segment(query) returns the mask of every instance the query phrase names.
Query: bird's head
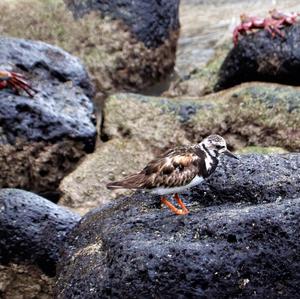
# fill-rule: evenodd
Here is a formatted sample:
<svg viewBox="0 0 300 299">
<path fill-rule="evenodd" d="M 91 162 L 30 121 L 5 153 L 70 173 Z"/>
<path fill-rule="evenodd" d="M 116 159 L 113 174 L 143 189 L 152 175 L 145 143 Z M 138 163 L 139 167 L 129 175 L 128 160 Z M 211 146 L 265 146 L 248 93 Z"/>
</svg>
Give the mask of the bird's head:
<svg viewBox="0 0 300 299">
<path fill-rule="evenodd" d="M 204 150 L 208 151 L 209 154 L 214 157 L 218 157 L 222 154 L 224 154 L 228 156 L 233 158 L 238 159 L 238 157 L 236 156 L 227 149 L 227 147 L 225 139 L 223 137 L 214 134 L 209 136 L 202 141 L 201 144 Z"/>
</svg>

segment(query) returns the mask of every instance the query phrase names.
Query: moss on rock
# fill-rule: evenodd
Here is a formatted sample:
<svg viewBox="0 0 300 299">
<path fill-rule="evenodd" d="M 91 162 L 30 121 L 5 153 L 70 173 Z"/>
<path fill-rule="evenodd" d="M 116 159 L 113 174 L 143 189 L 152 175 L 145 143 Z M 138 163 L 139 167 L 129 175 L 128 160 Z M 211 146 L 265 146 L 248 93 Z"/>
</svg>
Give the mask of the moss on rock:
<svg viewBox="0 0 300 299">
<path fill-rule="evenodd" d="M 262 84 L 252 83 L 242 85 L 238 87 L 213 96 L 213 98 L 207 97 L 203 100 L 214 104 L 213 109 L 202 110 L 197 112 L 189 123 L 190 133 L 192 139 L 201 132 L 203 136 L 213 133 L 217 133 L 235 139 L 234 149 L 239 149 L 239 141 L 241 146 L 254 145 L 283 147 L 289 150 L 300 150 L 300 91 L 295 88 L 270 84 Z M 216 99 L 219 94 L 220 98 Z"/>
<path fill-rule="evenodd" d="M 188 143 L 185 132 L 181 129 L 180 116 L 178 113 L 178 103 L 175 101 L 173 102 L 166 98 L 147 97 L 134 94 L 118 94 L 112 96 L 107 100 L 104 111 L 104 123 L 103 132 L 110 138 L 125 138 L 129 139 L 134 138 L 143 142 L 147 145 L 149 150 L 154 150 L 154 152 L 159 153 L 163 150 L 175 145 Z"/>
<path fill-rule="evenodd" d="M 248 154 L 252 153 L 261 154 L 275 154 L 273 153 L 282 154 L 287 153 L 288 151 L 280 147 L 270 147 L 252 146 L 248 146 L 246 147 L 241 149 L 236 152 L 236 153 L 241 154 Z"/>
</svg>

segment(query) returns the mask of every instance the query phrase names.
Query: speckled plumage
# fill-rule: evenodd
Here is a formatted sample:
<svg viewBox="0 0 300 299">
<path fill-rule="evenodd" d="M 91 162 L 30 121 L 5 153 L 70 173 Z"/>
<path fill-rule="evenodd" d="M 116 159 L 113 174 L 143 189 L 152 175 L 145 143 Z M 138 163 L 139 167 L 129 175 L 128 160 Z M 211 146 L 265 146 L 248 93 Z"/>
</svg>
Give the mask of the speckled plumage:
<svg viewBox="0 0 300 299">
<path fill-rule="evenodd" d="M 113 182 L 108 184 L 107 187 L 111 189 L 123 188 L 128 189 L 140 189 L 153 190 L 157 188 L 169 188 L 186 186 L 197 176 L 201 177 L 204 179 L 208 177 L 216 168 L 218 164 L 218 155 L 210 154 L 208 150 L 203 143 L 192 146 L 180 147 L 166 151 L 163 155 L 148 163 L 146 167 L 141 172 L 129 176 L 120 181 Z M 223 138 L 217 135 L 211 135 L 210 140 L 217 143 L 222 142 L 226 144 Z"/>
<path fill-rule="evenodd" d="M 146 190 L 158 195 L 175 194 L 175 198 L 183 210 L 177 209 L 162 196 L 162 202 L 168 206 L 171 210 L 177 214 L 187 214 L 188 210 L 178 196 L 177 193 L 201 183 L 206 178 L 214 172 L 219 162 L 219 155 L 223 153 L 235 158 L 237 158 L 227 150 L 225 139 L 218 135 L 211 135 L 195 146 L 179 147 L 168 151 L 161 156 L 149 162 L 145 168 L 138 173 L 130 175 L 122 180 L 107 184 L 107 188 L 112 189 L 139 189 Z"/>
</svg>

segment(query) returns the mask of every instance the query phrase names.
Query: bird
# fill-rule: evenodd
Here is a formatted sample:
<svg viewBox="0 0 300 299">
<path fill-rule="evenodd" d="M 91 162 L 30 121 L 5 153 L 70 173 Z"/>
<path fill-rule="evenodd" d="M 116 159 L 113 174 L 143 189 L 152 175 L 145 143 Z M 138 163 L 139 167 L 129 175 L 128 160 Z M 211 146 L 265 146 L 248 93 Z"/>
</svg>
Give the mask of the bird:
<svg viewBox="0 0 300 299">
<path fill-rule="evenodd" d="M 219 135 L 214 134 L 205 138 L 199 144 L 178 147 L 167 151 L 163 154 L 150 162 L 139 172 L 128 176 L 121 180 L 108 183 L 107 188 L 112 190 L 115 189 L 125 189 L 144 190 L 156 195 L 161 196 L 161 203 L 167 206 L 171 211 L 177 215 L 187 215 L 189 211 L 178 194 L 178 193 L 202 183 L 207 178 L 215 171 L 218 165 L 220 156 L 224 154 L 232 158 L 239 159 L 238 157 L 228 150 L 225 139 Z M 180 208 L 175 207 L 165 196 L 173 194 Z"/>
</svg>

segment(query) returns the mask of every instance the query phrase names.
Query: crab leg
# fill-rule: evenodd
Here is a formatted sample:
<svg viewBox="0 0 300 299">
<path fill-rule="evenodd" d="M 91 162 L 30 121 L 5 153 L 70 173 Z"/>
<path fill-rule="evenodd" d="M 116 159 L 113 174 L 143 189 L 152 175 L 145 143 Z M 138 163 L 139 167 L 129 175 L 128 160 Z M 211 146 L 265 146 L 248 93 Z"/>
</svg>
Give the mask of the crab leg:
<svg viewBox="0 0 300 299">
<path fill-rule="evenodd" d="M 284 23 L 282 22 L 280 22 L 274 26 L 271 26 L 271 28 L 275 34 L 276 36 L 276 33 L 283 38 L 285 37 L 284 31 L 283 33 L 280 29 L 279 30 L 280 26 Z"/>
<path fill-rule="evenodd" d="M 31 97 L 33 97 L 36 92 L 26 81 L 22 79 L 24 77 L 16 76 L 14 77 L 12 77 L 8 82 L 9 86 L 14 87 L 18 89 L 18 88 L 23 90 Z"/>
<path fill-rule="evenodd" d="M 23 91 L 25 92 L 31 97 L 33 97 L 35 92 L 37 92 L 29 86 L 24 84 L 17 81 L 9 81 L 7 82 L 8 86 L 10 86 L 18 95 L 19 93 L 19 89 L 25 90 Z M 33 91 L 34 93 L 30 92 Z"/>
<path fill-rule="evenodd" d="M 33 97 L 36 92 L 28 83 L 25 79 L 25 76 L 21 74 L 14 72 L 10 72 L 2 70 L 0 70 L 0 89 L 7 87 L 9 87 L 17 94 L 19 94 L 20 90 L 24 90 L 30 97 Z"/>
</svg>

